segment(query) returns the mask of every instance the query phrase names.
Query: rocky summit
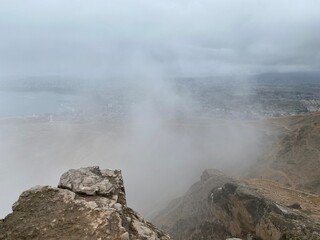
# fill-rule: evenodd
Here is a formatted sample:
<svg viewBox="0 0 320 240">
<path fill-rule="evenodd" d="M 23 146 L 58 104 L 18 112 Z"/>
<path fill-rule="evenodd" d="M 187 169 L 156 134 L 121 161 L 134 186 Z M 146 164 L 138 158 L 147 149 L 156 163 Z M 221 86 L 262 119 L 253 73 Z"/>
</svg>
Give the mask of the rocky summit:
<svg viewBox="0 0 320 240">
<path fill-rule="evenodd" d="M 270 180 L 256 179 L 233 179 L 216 170 L 209 170 L 204 171 L 199 181 L 192 186 L 184 196 L 173 201 L 161 212 L 152 220 L 157 226 L 167 231 L 174 239 L 193 240 L 205 239 L 210 240 L 232 239 L 255 240 L 320 240 L 320 196 L 312 193 L 286 188 L 285 186 Z"/>
<path fill-rule="evenodd" d="M 320 240 L 320 196 L 315 193 L 289 188 L 278 182 L 261 178 L 241 179 L 232 178 L 217 170 L 207 169 L 203 173 L 199 181 L 192 185 L 185 195 L 173 201 L 152 220 L 160 228 L 168 232 L 173 239 L 178 240 L 313 240 Z M 41 239 L 54 239 L 125 240 L 170 240 L 170 237 L 127 206 L 125 190 L 121 170 L 101 170 L 97 167 L 88 167 L 68 171 L 61 176 L 58 187 L 42 186 L 37 186 L 22 193 L 17 202 L 13 204 L 13 212 L 0 222 L 0 239 L 16 240 Z"/>
<path fill-rule="evenodd" d="M 127 206 L 124 184 L 120 170 L 100 170 L 99 167 L 88 167 L 75 170 L 70 170 L 62 175 L 58 187 L 42 186 L 37 186 L 26 191 L 21 194 L 18 200 L 13 206 L 13 212 L 4 219 L 0 221 L 0 239 L 16 240 L 41 239 L 63 239 L 74 240 L 84 239 L 117 240 L 170 240 L 169 236 L 148 222 L 141 216 Z"/>
</svg>

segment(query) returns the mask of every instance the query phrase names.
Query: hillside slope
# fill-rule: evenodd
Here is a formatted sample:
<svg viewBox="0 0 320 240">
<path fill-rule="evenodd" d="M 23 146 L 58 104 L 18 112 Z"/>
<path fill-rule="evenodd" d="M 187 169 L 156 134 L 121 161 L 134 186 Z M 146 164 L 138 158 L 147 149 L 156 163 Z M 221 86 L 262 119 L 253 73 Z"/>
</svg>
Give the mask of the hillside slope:
<svg viewBox="0 0 320 240">
<path fill-rule="evenodd" d="M 248 177 L 253 177 L 264 178 L 274 180 L 294 189 L 305 189 L 311 191 L 320 193 L 320 136 L 320 113 L 314 113 L 312 114 L 308 114 L 296 116 L 272 119 L 267 121 L 269 130 L 266 134 L 273 139 L 273 143 L 268 151 L 258 159 L 245 174 Z"/>
<path fill-rule="evenodd" d="M 176 240 L 192 240 L 205 239 L 218 240 L 225 239 L 229 237 L 237 237 L 243 239 L 263 239 L 267 240 L 304 239 L 320 239 L 320 214 L 319 210 L 320 196 L 316 194 L 289 189 L 276 182 L 257 179 L 253 179 L 244 181 L 233 179 L 216 170 L 205 170 L 201 177 L 201 180 L 193 185 L 184 196 L 171 202 L 153 221 L 156 225 L 165 230 Z"/>
</svg>

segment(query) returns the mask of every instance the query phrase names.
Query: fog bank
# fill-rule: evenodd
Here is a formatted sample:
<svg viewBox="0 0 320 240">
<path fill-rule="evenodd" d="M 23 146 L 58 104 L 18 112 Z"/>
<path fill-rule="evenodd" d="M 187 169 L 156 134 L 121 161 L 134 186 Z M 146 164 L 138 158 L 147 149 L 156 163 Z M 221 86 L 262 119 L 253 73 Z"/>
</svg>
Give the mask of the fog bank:
<svg viewBox="0 0 320 240">
<path fill-rule="evenodd" d="M 269 72 L 277 73 L 301 71 L 313 73 L 320 68 L 320 31 L 320 2 L 315 0 L 296 1 L 212 0 L 161 0 L 76 1 L 48 0 L 1 0 L 0 5 L 0 93 L 17 93 L 21 95 L 4 96 L 0 107 L 7 109 L 10 114 L 1 116 L 0 129 L 0 149 L 2 153 L 0 167 L 0 187 L 6 192 L 0 196 L 0 218 L 9 213 L 11 205 L 22 191 L 36 184 L 57 184 L 59 176 L 68 169 L 99 164 L 103 168 L 122 168 L 127 189 L 129 205 L 148 216 L 172 198 L 182 194 L 200 175 L 204 168 L 216 168 L 231 173 L 240 172 L 257 159 L 265 143 L 263 131 L 244 121 L 236 121 L 232 118 L 222 119 L 207 112 L 224 111 L 226 100 L 230 100 L 237 109 L 236 95 L 250 103 L 243 91 L 252 87 L 248 80 L 257 74 Z M 205 96 L 195 96 L 193 91 L 201 81 L 185 86 L 188 78 L 201 78 L 211 76 L 206 81 L 221 81 L 212 94 L 209 87 Z M 212 99 L 224 107 L 202 108 L 202 102 L 210 103 Z M 34 106 L 25 105 L 17 107 L 19 98 L 22 103 L 34 103 Z M 180 77 L 180 87 L 172 80 Z M 112 113 L 110 118 L 104 118 L 103 113 Z M 42 98 L 34 97 L 39 93 L 43 94 Z M 23 113 L 11 109 L 24 109 Z M 232 78 L 232 85 L 228 84 Z"/>
</svg>

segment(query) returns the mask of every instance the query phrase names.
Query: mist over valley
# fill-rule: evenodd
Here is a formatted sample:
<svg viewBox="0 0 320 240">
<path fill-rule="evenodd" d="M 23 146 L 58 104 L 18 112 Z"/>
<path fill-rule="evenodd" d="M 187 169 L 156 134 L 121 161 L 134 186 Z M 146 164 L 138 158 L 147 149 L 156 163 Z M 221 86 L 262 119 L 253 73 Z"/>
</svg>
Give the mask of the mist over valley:
<svg viewBox="0 0 320 240">
<path fill-rule="evenodd" d="M 163 0 L 75 1 L 5 0 L 0 2 L 0 187 L 4 193 L 0 195 L 0 239 L 105 239 L 138 240 L 143 239 L 164 240 L 227 239 L 235 237 L 245 240 L 256 239 L 286 240 L 301 237 L 320 240 L 320 170 L 319 166 L 320 154 L 320 44 L 320 4 L 313 0 L 300 1 L 204 0 Z"/>
</svg>

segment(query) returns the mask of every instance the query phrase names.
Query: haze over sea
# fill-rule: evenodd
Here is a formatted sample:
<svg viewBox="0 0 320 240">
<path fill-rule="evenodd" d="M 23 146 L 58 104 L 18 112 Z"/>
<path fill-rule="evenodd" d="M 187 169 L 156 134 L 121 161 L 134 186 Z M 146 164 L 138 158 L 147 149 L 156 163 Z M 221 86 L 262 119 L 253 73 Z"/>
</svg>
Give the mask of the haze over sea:
<svg viewBox="0 0 320 240">
<path fill-rule="evenodd" d="M 76 95 L 64 93 L 46 92 L 42 92 L 8 91 L 0 91 L 0 118 L 23 117 L 27 117 L 43 115 L 52 114 L 61 114 L 71 112 L 74 110 L 74 104 L 80 97 Z"/>
</svg>

